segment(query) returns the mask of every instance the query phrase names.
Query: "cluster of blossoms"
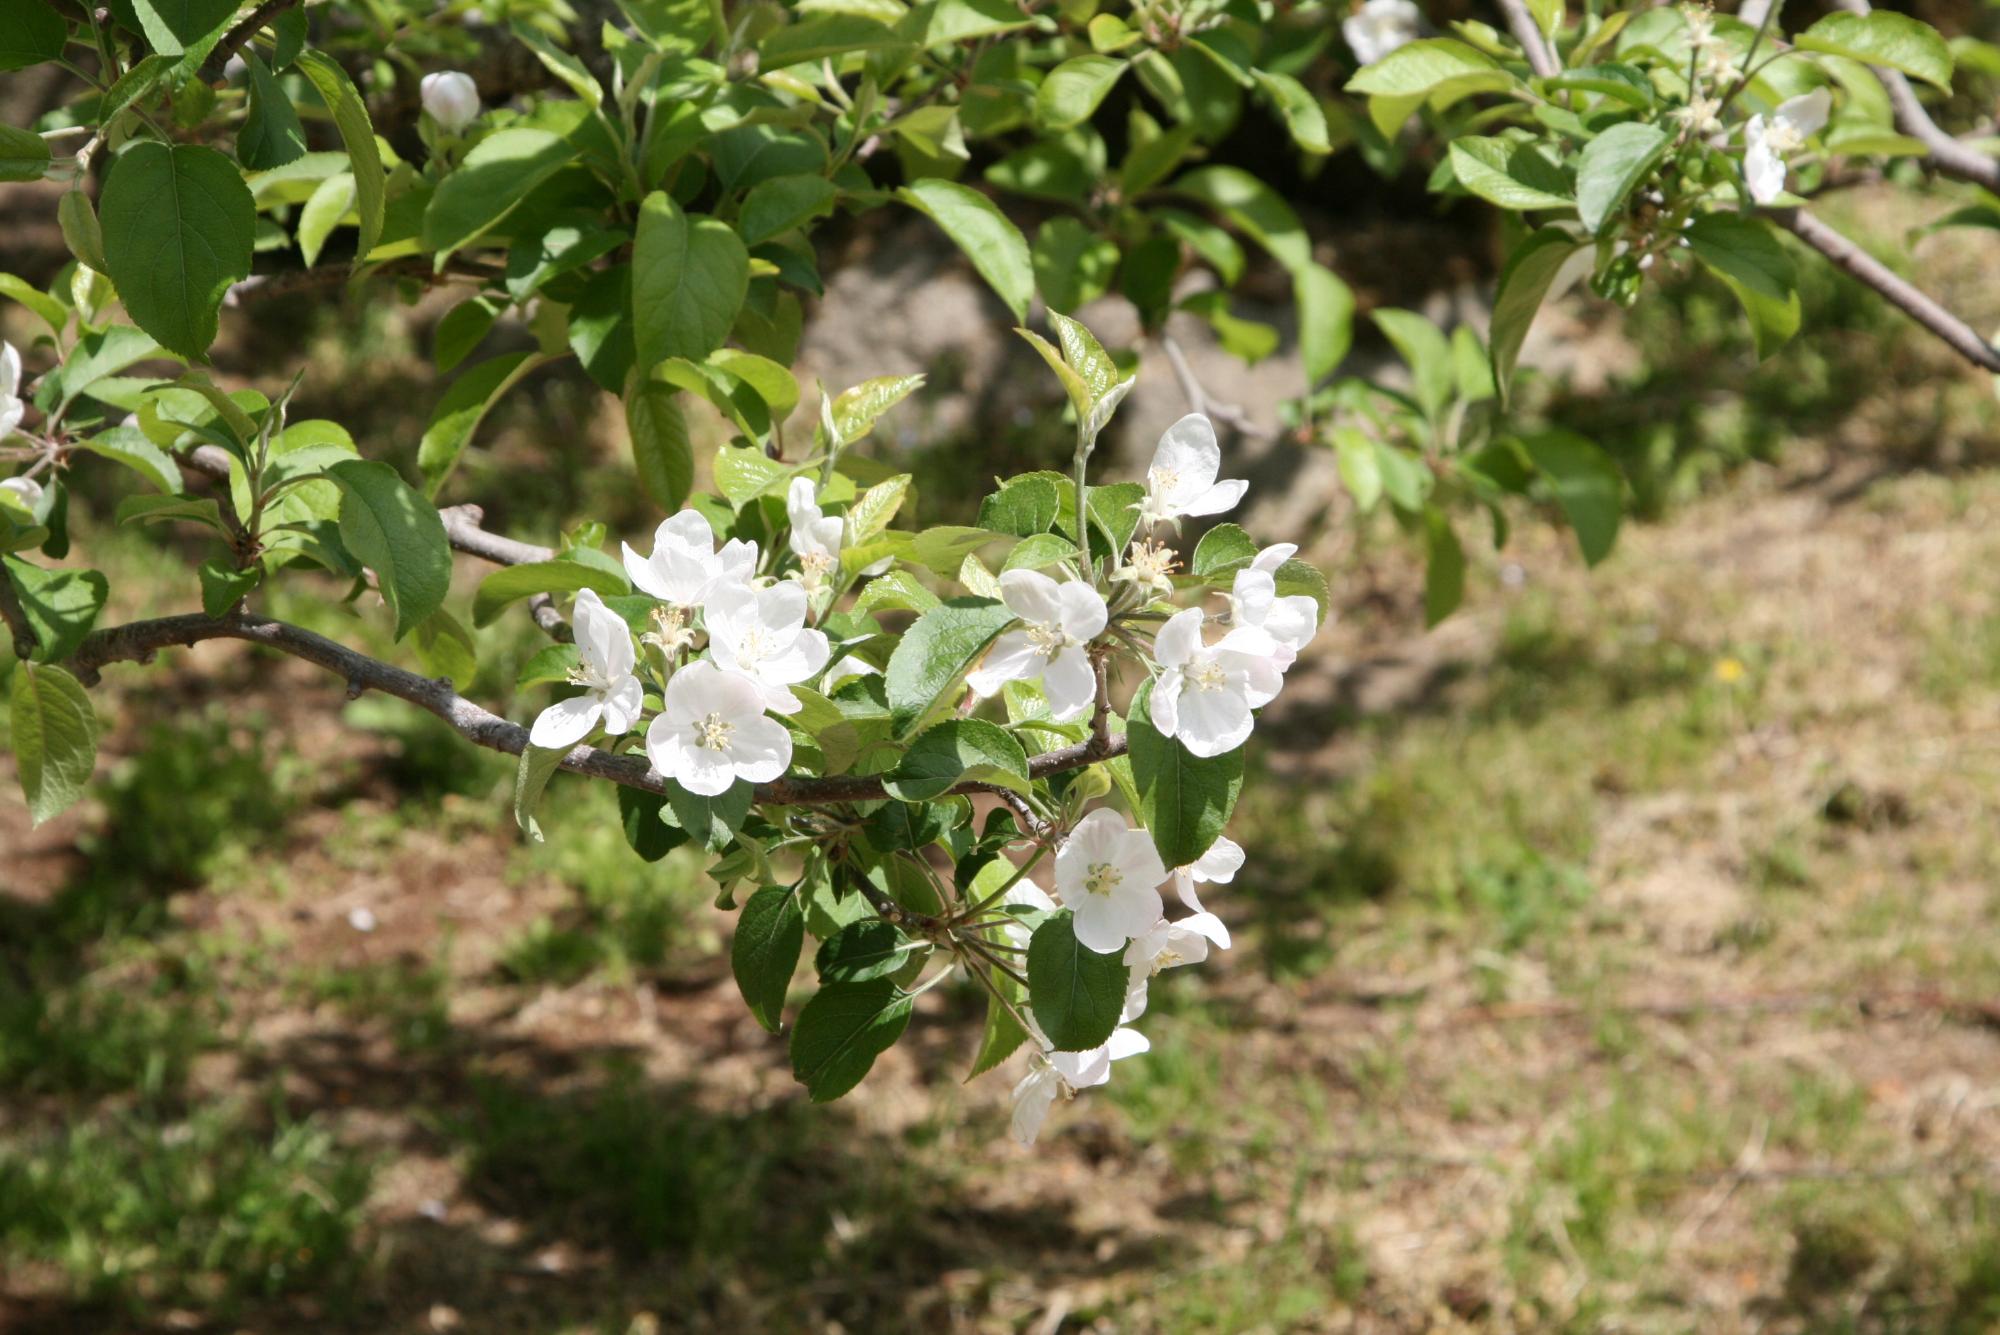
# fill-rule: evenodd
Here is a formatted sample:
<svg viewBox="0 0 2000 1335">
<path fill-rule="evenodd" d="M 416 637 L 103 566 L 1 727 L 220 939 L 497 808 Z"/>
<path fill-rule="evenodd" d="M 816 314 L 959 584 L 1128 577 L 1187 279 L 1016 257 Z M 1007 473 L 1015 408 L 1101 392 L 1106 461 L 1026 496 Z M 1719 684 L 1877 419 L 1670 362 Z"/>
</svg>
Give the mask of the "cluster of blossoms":
<svg viewBox="0 0 2000 1335">
<path fill-rule="evenodd" d="M 1755 114 L 1744 124 L 1744 176 L 1754 202 L 1769 205 L 1785 191 L 1789 157 L 1804 147 L 1807 140 L 1826 125 L 1831 107 L 1831 92 L 1821 87 L 1782 102 L 1769 115 Z M 1713 140 L 1723 133 L 1721 116 L 1726 102 L 1745 77 L 1730 41 L 1717 31 L 1714 10 L 1706 6 L 1693 6 L 1683 9 L 1692 55 L 1693 78 L 1688 105 L 1677 114 L 1693 136 Z"/>
</svg>

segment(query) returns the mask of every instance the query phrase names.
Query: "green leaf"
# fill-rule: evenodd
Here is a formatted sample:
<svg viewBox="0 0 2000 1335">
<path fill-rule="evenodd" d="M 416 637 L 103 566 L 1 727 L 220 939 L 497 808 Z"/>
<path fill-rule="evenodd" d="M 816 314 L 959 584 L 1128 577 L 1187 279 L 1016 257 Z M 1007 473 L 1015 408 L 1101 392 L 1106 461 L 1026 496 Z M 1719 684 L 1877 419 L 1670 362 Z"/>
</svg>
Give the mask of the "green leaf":
<svg viewBox="0 0 2000 1335">
<path fill-rule="evenodd" d="M 151 95 L 175 70 L 180 63 L 176 56 L 155 53 L 146 56 L 125 70 L 100 98 L 97 113 L 98 124 L 109 124 L 125 109 Z"/>
<path fill-rule="evenodd" d="M 1894 69 L 1950 92 L 1954 61 L 1950 47 L 1933 27 L 1909 16 L 1876 9 L 1866 14 L 1835 13 L 1825 16 L 1792 39 L 1796 46 Z"/>
<path fill-rule="evenodd" d="M 780 1032 L 784 1003 L 803 948 L 805 925 L 803 907 L 797 889 L 766 885 L 750 896 L 741 909 L 731 948 L 731 966 L 737 985 L 753 1017 L 770 1033 Z"/>
<path fill-rule="evenodd" d="M 1449 153 L 1454 176 L 1468 191 L 1510 210 L 1575 208 L 1560 167 L 1548 158 L 1540 145 L 1522 144 L 1505 139 L 1468 136 L 1452 141 Z"/>
<path fill-rule="evenodd" d="M 104 256 L 102 232 L 97 215 L 88 195 L 77 187 L 65 191 L 58 205 L 58 224 L 67 246 L 81 263 L 100 274 L 108 272 L 108 261 Z"/>
<path fill-rule="evenodd" d="M 580 59 L 556 46 L 544 35 L 517 19 L 508 25 L 512 35 L 530 50 L 550 73 L 592 108 L 600 107 L 603 100 L 603 88 Z"/>
<path fill-rule="evenodd" d="M 33 825 L 39 825 L 68 809 L 81 795 L 93 769 L 96 756 L 97 724 L 93 709 L 80 683 L 62 668 L 21 663 L 13 671 L 11 689 L 11 737 L 18 773 Z"/>
<path fill-rule="evenodd" d="M 932 178 L 898 189 L 897 198 L 929 216 L 967 256 L 975 268 L 1000 297 L 1019 322 L 1025 320 L 1034 289 L 1034 275 L 1029 248 L 1018 228 L 984 195 L 954 182 Z"/>
<path fill-rule="evenodd" d="M 201 524 L 227 536 L 217 502 L 210 497 L 191 498 L 174 495 L 139 495 L 127 497 L 119 503 L 115 512 L 115 522 L 121 525 L 136 522 L 145 523 L 185 520 Z"/>
<path fill-rule="evenodd" d="M 1263 247 L 1288 270 L 1296 274 L 1312 262 L 1310 242 L 1295 212 L 1276 192 L 1248 172 L 1234 166 L 1216 165 L 1199 168 L 1180 177 L 1172 187 L 1174 191 L 1208 204 Z"/>
<path fill-rule="evenodd" d="M 740 507 L 758 496 L 773 490 L 777 484 L 789 478 L 792 470 L 753 447 L 726 447 L 717 451 L 712 468 L 717 488 L 732 505 Z"/>
<path fill-rule="evenodd" d="M 1031 258 L 1038 287 L 1051 311 L 1072 312 L 1103 295 L 1109 288 L 1119 260 L 1118 246 L 1073 217 L 1060 216 L 1043 223 L 1036 233 Z"/>
<path fill-rule="evenodd" d="M 576 149 L 566 138 L 540 128 L 522 126 L 500 130 L 479 141 L 459 167 L 442 180 L 426 206 L 422 222 L 422 243 L 441 267 L 451 253 L 473 241 L 504 219 L 536 186 L 576 158 Z"/>
<path fill-rule="evenodd" d="M 835 1100 L 854 1088 L 868 1072 L 877 1056 L 902 1037 L 914 1004 L 890 979 L 878 978 L 862 983 L 828 983 L 801 1009 L 789 1050 L 795 1076 L 806 1088 L 813 1103 Z"/>
<path fill-rule="evenodd" d="M 1067 129 L 1087 121 L 1128 68 L 1126 61 L 1099 54 L 1077 56 L 1065 61 L 1049 72 L 1037 91 L 1036 104 L 1038 117 L 1047 128 L 1059 130 Z"/>
<path fill-rule="evenodd" d="M 1196 546 L 1190 565 L 1191 573 L 1204 578 L 1234 571 L 1249 563 L 1258 554 L 1258 546 L 1245 530 L 1233 523 L 1223 522 L 1202 535 Z"/>
<path fill-rule="evenodd" d="M 1490 330 L 1490 351 L 1496 387 L 1505 402 L 1522 345 L 1534 318 L 1562 265 L 1582 247 L 1568 232 L 1556 227 L 1544 227 L 1526 236 L 1507 257 L 1498 281 Z"/>
<path fill-rule="evenodd" d="M 1463 550 L 1446 514 L 1434 506 L 1425 510 L 1427 557 L 1425 599 L 1427 626 L 1436 626 L 1462 603 L 1465 568 Z"/>
<path fill-rule="evenodd" d="M 371 121 L 358 90 L 338 63 L 318 50 L 302 50 L 295 59 L 296 68 L 307 77 L 329 109 L 351 162 L 360 230 L 356 254 L 365 258 L 374 250 L 381 237 L 385 217 L 387 182 Z"/>
<path fill-rule="evenodd" d="M 344 493 L 339 519 L 340 539 L 357 560 L 376 573 L 382 596 L 395 615 L 394 638 L 399 639 L 440 607 L 449 590 L 451 567 L 450 547 L 438 512 L 386 463 L 348 459 L 330 466 L 326 474 Z"/>
<path fill-rule="evenodd" d="M 1244 756 L 1242 747 L 1212 758 L 1195 757 L 1176 739 L 1164 737 L 1150 722 L 1149 706 L 1152 684 L 1148 681 L 1135 696 L 1128 714 L 1127 730 L 1130 767 L 1139 800 L 1139 815 L 1168 868 L 1191 864 L 1207 852 L 1225 828 L 1242 788 Z"/>
<path fill-rule="evenodd" d="M 668 805 L 665 797 L 618 784 L 618 799 L 622 826 L 629 846 L 646 862 L 656 862 L 688 841 L 685 832 L 663 818 Z M 571 650 L 571 662 L 575 662 L 575 647 L 570 645 L 548 647 Z M 560 672 L 555 679 L 560 681 L 564 674 Z"/>
<path fill-rule="evenodd" d="M 761 182 L 746 195 L 738 217 L 737 232 L 744 246 L 753 246 L 786 233 L 831 210 L 838 196 L 838 189 L 822 176 L 801 174 L 774 178 Z"/>
<path fill-rule="evenodd" d="M 68 658 L 90 631 L 109 593 L 106 578 L 95 570 L 46 570 L 10 556 L 3 558 L 5 575 L 38 642 L 33 656 L 39 662 L 58 662 Z"/>
<path fill-rule="evenodd" d="M 857 545 L 875 537 L 884 531 L 900 509 L 913 481 L 912 474 L 898 473 L 871 487 L 857 499 L 844 516 L 846 528 L 845 542 Z"/>
<path fill-rule="evenodd" d="M 1130 971 L 1119 953 L 1101 954 L 1083 945 L 1075 936 L 1072 912 L 1063 909 L 1037 928 L 1030 939 L 1027 967 L 1030 1001 L 1036 1021 L 1057 1051 L 1087 1051 L 1105 1043 L 1116 1028 L 1126 999 Z"/>
<path fill-rule="evenodd" d="M 1357 429 L 1350 427 L 1336 427 L 1333 433 L 1333 441 L 1337 454 L 1337 466 L 1343 484 L 1354 499 L 1359 510 L 1364 514 L 1372 511 L 1383 493 L 1383 477 L 1374 443 Z"/>
<path fill-rule="evenodd" d="M 472 366 L 453 381 L 434 408 L 418 447 L 418 466 L 424 478 L 427 494 L 434 497 L 439 493 L 488 412 L 499 397 L 544 360 L 533 353 L 517 352 L 497 356 Z"/>
<path fill-rule="evenodd" d="M 1416 401 L 1424 416 L 1434 423 L 1440 421 L 1444 410 L 1452 399 L 1455 382 L 1450 346 L 1444 334 L 1432 322 L 1412 312 L 1383 307 L 1373 312 L 1373 319 L 1411 369 Z"/>
<path fill-rule="evenodd" d="M 108 429 L 77 443 L 76 448 L 123 464 L 143 477 L 162 492 L 172 494 L 181 492 L 185 484 L 177 464 L 137 428 L 120 426 Z"/>
<path fill-rule="evenodd" d="M 440 319 L 433 333 L 432 361 L 437 371 L 442 375 L 454 369 L 487 337 L 502 306 L 493 299 L 479 294 L 459 302 Z"/>
<path fill-rule="evenodd" d="M 998 634 L 1015 619 L 1014 614 L 1001 603 L 983 599 L 956 598 L 918 617 L 899 640 L 885 672 L 885 687 L 895 732 L 899 737 L 911 735 L 922 721 L 934 711 Z"/>
<path fill-rule="evenodd" d="M 1346 84 L 1347 91 L 1377 96 L 1407 96 L 1425 93 L 1442 84 L 1470 75 L 1483 74 L 1499 69 L 1494 60 L 1467 44 L 1447 37 L 1409 42 L 1359 71 Z"/>
<path fill-rule="evenodd" d="M 1673 141 L 1668 130 L 1658 125 L 1644 122 L 1623 122 L 1609 128 L 1585 145 L 1577 165 L 1576 204 L 1582 225 L 1593 235 L 1603 229 L 1612 216 L 1620 211 L 1631 192 L 1651 174 Z"/>
<path fill-rule="evenodd" d="M 492 572 L 481 581 L 474 598 L 473 619 L 475 627 L 483 628 L 491 624 L 513 603 L 540 593 L 567 594 L 588 588 L 606 596 L 628 593 L 631 589 L 625 578 L 594 566 L 566 559 L 555 559 L 504 567 Z"/>
<path fill-rule="evenodd" d="M 1623 477 L 1614 461 L 1598 445 L 1573 433 L 1553 427 L 1521 441 L 1532 463 L 1542 473 L 1576 536 L 1586 564 L 1595 565 L 1611 552 L 1622 517 Z"/>
<path fill-rule="evenodd" d="M 0 123 L 0 182 L 19 182 L 40 180 L 50 163 L 51 157 L 47 142 L 37 133 Z"/>
<path fill-rule="evenodd" d="M 535 815 L 536 810 L 548 783 L 571 748 L 544 748 L 530 744 L 524 748 L 518 763 L 513 799 L 513 813 L 519 829 L 534 842 L 544 842 L 544 836 Z"/>
<path fill-rule="evenodd" d="M 208 617 L 220 619 L 260 583 L 263 572 L 260 565 L 241 570 L 218 558 L 203 562 L 197 571 L 202 595 L 203 608 Z"/>
<path fill-rule="evenodd" d="M 940 797 L 961 782 L 979 781 L 1024 791 L 1029 783 L 1026 752 L 1014 737 L 994 723 L 975 719 L 956 719 L 933 726 L 917 737 L 884 785 L 891 795 L 906 801 L 918 802 Z"/>
<path fill-rule="evenodd" d="M 632 303 L 632 267 L 626 263 L 592 273 L 569 310 L 568 327 L 569 344 L 591 379 L 608 392 L 617 392 L 636 365 Z"/>
<path fill-rule="evenodd" d="M 1015 1015 L 992 991 L 987 996 L 987 1010 L 979 1046 L 967 1076 L 968 1081 L 996 1067 L 1014 1052 L 1028 1037 L 1027 1032 Z M 996 991 L 1003 993 L 1018 1004 L 1023 998 L 1019 986 L 997 969 L 989 969 L 988 975 Z"/>
<path fill-rule="evenodd" d="M 829 982 L 860 982 L 891 976 L 909 964 L 912 959 L 932 949 L 927 941 L 906 936 L 895 926 L 878 918 L 851 923 L 822 945 L 816 955 L 815 966 L 822 980 Z"/>
<path fill-rule="evenodd" d="M 63 54 L 69 27 L 58 14 L 41 0 L 9 0 L 8 14 L 0 23 L 0 71 L 21 69 L 57 59 Z"/>
<path fill-rule="evenodd" d="M 632 298 L 636 352 L 639 366 L 646 370 L 673 356 L 699 362 L 721 344 L 742 305 L 748 285 L 748 256 L 743 243 L 728 226 L 709 218 L 691 221 L 665 192 L 654 192 L 643 201 L 634 244 Z"/>
<path fill-rule="evenodd" d="M 218 312 L 228 287 L 250 275 L 256 208 L 236 166 L 212 148 L 145 141 L 133 145 L 115 161 L 101 196 L 101 217 L 109 274 L 132 320 L 161 345 L 192 360 L 202 361 L 217 332 Z"/>
<path fill-rule="evenodd" d="M 901 45 L 903 41 L 895 29 L 865 17 L 840 14 L 824 14 L 811 17 L 776 30 L 761 43 L 759 53 L 762 69 L 775 70 L 787 66 Z"/>
<path fill-rule="evenodd" d="M 296 236 L 301 253 L 308 267 L 315 265 L 331 233 L 347 219 L 354 206 L 356 195 L 354 178 L 351 172 L 339 172 L 322 180 L 299 211 Z"/>
<path fill-rule="evenodd" d="M 849 445 L 867 436 L 881 417 L 924 383 L 923 374 L 875 377 L 843 391 L 834 400 L 831 413 L 842 442 Z"/>
<path fill-rule="evenodd" d="M 669 783 L 668 801 L 676 822 L 691 838 L 711 851 L 720 851 L 734 839 L 748 816 L 753 803 L 754 786 L 739 780 L 721 795 L 707 796 L 692 793 L 677 784 Z"/>
<path fill-rule="evenodd" d="M 49 327 L 52 334 L 59 335 L 68 321 L 68 310 L 63 304 L 11 273 L 0 273 L 0 296 L 10 299 L 25 307 Z"/>
<path fill-rule="evenodd" d="M 149 42 L 157 52 L 169 55 L 191 54 L 196 64 L 211 49 L 236 8 L 234 0 L 131 0 L 130 8 Z"/>
<path fill-rule="evenodd" d="M 1309 387 L 1316 385 L 1338 368 L 1351 346 L 1355 301 L 1350 287 L 1331 270 L 1311 261 L 1293 272 L 1294 298 L 1298 309 L 1299 339 Z"/>
<path fill-rule="evenodd" d="M 1047 532 L 1055 522 L 1062 503 L 1055 482 L 1048 477 L 1026 475 L 1006 481 L 997 491 L 983 498 L 977 518 L 978 526 L 991 531 L 1025 537 Z"/>
<path fill-rule="evenodd" d="M 626 424 L 631 441 L 635 468 L 641 487 L 651 501 L 662 510 L 672 514 L 684 505 L 692 486 L 694 466 L 691 440 L 686 419 L 678 400 L 678 392 L 673 386 L 648 377 L 642 378 L 635 369 L 623 399 Z"/>
<path fill-rule="evenodd" d="M 1325 114 L 1317 99 L 1299 80 L 1289 75 L 1259 68 L 1251 72 L 1261 92 L 1284 122 L 1295 144 L 1305 152 L 1316 155 L 1330 154 L 1333 150 Z"/>
<path fill-rule="evenodd" d="M 1008 554 L 1002 566 L 1002 571 L 1018 569 L 1040 570 L 1060 562 L 1074 559 L 1080 555 L 1079 549 L 1066 538 L 1050 533 L 1040 533 L 1021 540 Z"/>
<path fill-rule="evenodd" d="M 468 628 L 447 609 L 441 608 L 414 629 L 411 640 L 426 674 L 435 678 L 444 678 L 461 688 L 470 684 L 478 671 L 477 644 Z"/>
<path fill-rule="evenodd" d="M 1759 359 L 1770 356 L 1796 334 L 1801 324 L 1801 309 L 1793 261 L 1765 221 L 1732 213 L 1705 213 L 1684 233 L 1697 259 L 1728 286 L 1741 303 L 1750 320 Z"/>
<path fill-rule="evenodd" d="M 303 124 L 279 82 L 252 47 L 246 45 L 241 52 L 248 74 L 249 110 L 237 134 L 236 152 L 239 163 L 253 170 L 268 170 L 296 160 L 305 154 L 307 147 Z"/>
</svg>

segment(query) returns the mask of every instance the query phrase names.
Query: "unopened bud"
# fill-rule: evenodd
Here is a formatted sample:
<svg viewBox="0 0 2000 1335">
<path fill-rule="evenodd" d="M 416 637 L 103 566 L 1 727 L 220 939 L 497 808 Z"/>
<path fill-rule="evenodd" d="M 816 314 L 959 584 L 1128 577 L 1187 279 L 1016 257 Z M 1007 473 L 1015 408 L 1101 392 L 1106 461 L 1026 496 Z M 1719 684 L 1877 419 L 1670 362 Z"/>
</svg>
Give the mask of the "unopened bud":
<svg viewBox="0 0 2000 1335">
<path fill-rule="evenodd" d="M 477 87 L 469 75 L 455 70 L 428 74 L 421 80 L 421 98 L 424 109 L 446 131 L 455 133 L 469 125 L 480 113 L 480 102 Z"/>
</svg>

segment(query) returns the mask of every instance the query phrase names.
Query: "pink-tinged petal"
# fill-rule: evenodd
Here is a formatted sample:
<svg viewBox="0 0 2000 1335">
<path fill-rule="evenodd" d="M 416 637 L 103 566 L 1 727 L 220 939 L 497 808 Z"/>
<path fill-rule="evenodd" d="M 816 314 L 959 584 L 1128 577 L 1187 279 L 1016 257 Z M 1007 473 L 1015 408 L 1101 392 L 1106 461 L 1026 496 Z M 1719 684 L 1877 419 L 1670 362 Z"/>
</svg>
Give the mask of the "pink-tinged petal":
<svg viewBox="0 0 2000 1335">
<path fill-rule="evenodd" d="M 540 713 L 531 729 L 530 742 L 535 746 L 546 749 L 566 749 L 580 743 L 596 726 L 603 713 L 603 707 L 593 694 L 586 694 L 552 704 Z"/>
<path fill-rule="evenodd" d="M 1062 650 L 1047 665 L 1042 675 L 1043 689 L 1055 721 L 1064 722 L 1077 718 L 1091 709 L 1095 700 L 1095 675 L 1086 650 L 1072 646 Z"/>
<path fill-rule="evenodd" d="M 1190 867 L 1194 880 L 1223 884 L 1230 883 L 1244 864 L 1246 856 L 1242 847 L 1226 836 L 1218 836 L 1213 845 Z"/>
<path fill-rule="evenodd" d="M 789 765 L 793 754 L 793 742 L 790 734 L 784 726 L 768 718 L 758 717 L 739 721 L 731 738 L 728 754 L 738 776 L 753 783 L 766 783 L 782 777 Z"/>
<path fill-rule="evenodd" d="M 1242 694 L 1234 690 L 1224 688 L 1188 692 L 1183 695 L 1181 725 L 1176 735 L 1189 752 L 1197 757 L 1208 758 L 1224 754 L 1243 744 L 1252 731 L 1253 721 L 1249 705 Z"/>
<path fill-rule="evenodd" d="M 621 735 L 629 731 L 636 723 L 643 708 L 643 686 L 637 677 L 628 675 L 619 679 L 611 690 L 603 696 L 604 724 L 607 734 Z"/>
<path fill-rule="evenodd" d="M 1196 934 L 1222 949 L 1230 949 L 1231 938 L 1226 926 L 1212 914 L 1201 912 L 1181 920 L 1174 924 L 1178 929 Z"/>
<path fill-rule="evenodd" d="M 1154 657 L 1162 666 L 1172 668 L 1184 667 L 1202 646 L 1202 628 L 1205 618 L 1200 608 L 1187 608 L 1170 617 L 1162 626 L 1155 639 Z"/>
<path fill-rule="evenodd" d="M 1062 602 L 1056 581 L 1038 571 L 1018 569 L 1004 572 L 999 577 L 1002 600 L 1015 615 L 1030 623 L 1040 625 L 1059 625 L 1062 614 Z"/>
<path fill-rule="evenodd" d="M 1221 454 L 1214 427 L 1207 417 L 1199 413 L 1191 413 L 1174 423 L 1161 437 L 1149 470 L 1149 489 L 1176 511 L 1184 501 L 1200 496 L 1214 484 L 1220 468 Z"/>
<path fill-rule="evenodd" d="M 967 685 L 982 699 L 996 694 L 1007 681 L 1031 679 L 1041 674 L 1045 662 L 1024 631 L 1011 631 L 1001 635 L 989 650 L 981 666 L 967 675 Z"/>
<path fill-rule="evenodd" d="M 1176 668 L 1164 672 L 1156 679 L 1148 703 L 1149 716 L 1156 731 L 1167 737 L 1177 736 L 1180 728 L 1180 702 L 1184 692 L 1184 679 L 1181 671 Z"/>
<path fill-rule="evenodd" d="M 1059 624 L 1065 635 L 1081 643 L 1088 643 L 1103 632 L 1108 621 L 1108 610 L 1104 599 L 1093 587 L 1080 581 L 1066 581 L 1058 587 L 1058 596 L 1061 604 Z"/>
<path fill-rule="evenodd" d="M 1181 512 L 1189 517 L 1199 517 L 1223 513 L 1234 508 L 1247 492 L 1248 482 L 1239 479 L 1218 482 L 1185 504 Z"/>
</svg>

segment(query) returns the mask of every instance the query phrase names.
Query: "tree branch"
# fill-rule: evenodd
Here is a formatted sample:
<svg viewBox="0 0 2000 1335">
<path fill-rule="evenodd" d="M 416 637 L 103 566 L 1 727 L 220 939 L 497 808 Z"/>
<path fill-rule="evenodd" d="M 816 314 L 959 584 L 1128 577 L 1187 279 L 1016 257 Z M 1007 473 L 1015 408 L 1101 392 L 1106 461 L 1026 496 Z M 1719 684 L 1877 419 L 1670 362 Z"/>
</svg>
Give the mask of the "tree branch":
<svg viewBox="0 0 2000 1335">
<path fill-rule="evenodd" d="M 1901 72 L 1883 67 L 1872 67 L 1888 94 L 1896 126 L 1903 133 L 1922 142 L 1926 146 L 1931 163 L 1939 173 L 2000 192 L 2000 160 L 1978 152 L 1939 127 L 1926 111 L 1908 80 Z M 1868 0 L 1835 0 L 1839 7 L 1857 15 L 1865 15 L 1872 12 Z"/>
<path fill-rule="evenodd" d="M 1522 48 L 1531 70 L 1538 77 L 1547 78 L 1560 74 L 1561 68 L 1536 21 L 1522 0 L 1496 0 L 1506 18 L 1510 29 Z"/>
<path fill-rule="evenodd" d="M 257 32 L 280 13 L 296 6 L 301 0 L 264 0 L 253 11 L 230 29 L 216 45 L 200 68 L 199 77 L 204 82 L 212 84 L 223 79 L 228 61 L 248 44 Z"/>
<path fill-rule="evenodd" d="M 38 645 L 38 638 L 27 620 L 9 578 L 0 570 L 0 622 L 4 622 L 11 634 L 16 659 L 27 660 Z"/>
<path fill-rule="evenodd" d="M 1971 363 L 1990 372 L 2000 373 L 2000 349 L 1925 293 L 1901 278 L 1842 234 L 1800 208 L 1769 210 L 1772 218 L 1835 265 L 1870 288 L 1942 340 Z"/>
<path fill-rule="evenodd" d="M 237 612 L 216 620 L 198 612 L 138 622 L 91 632 L 69 661 L 84 684 L 96 684 L 103 667 L 118 662 L 148 662 L 162 649 L 221 639 L 238 640 L 267 647 L 312 663 L 344 679 L 350 698 L 371 689 L 411 702 L 438 716 L 473 744 L 516 756 L 528 745 L 529 729 L 499 716 L 458 694 L 448 680 L 430 679 L 362 654 L 316 633 L 283 622 Z M 755 786 L 755 801 L 769 805 L 818 805 L 886 798 L 883 776 L 839 775 L 819 778 L 787 778 Z M 576 746 L 560 764 L 566 770 L 663 796 L 668 786 L 642 756 L 622 755 L 597 747 Z M 1100 746 L 1095 739 L 1030 757 L 1029 772 L 1034 779 L 1076 769 L 1125 752 L 1125 739 L 1120 735 Z M 951 789 L 953 793 L 985 791 L 988 786 L 971 781 Z"/>
<path fill-rule="evenodd" d="M 1193 412 L 1201 413 L 1231 428 L 1244 437 L 1259 440 L 1276 440 L 1279 432 L 1261 426 L 1252 420 L 1247 412 L 1239 405 L 1219 402 L 1212 398 L 1197 378 L 1178 341 L 1170 334 L 1162 332 L 1159 338 L 1160 347 L 1167 357 L 1175 377 Z"/>
</svg>

